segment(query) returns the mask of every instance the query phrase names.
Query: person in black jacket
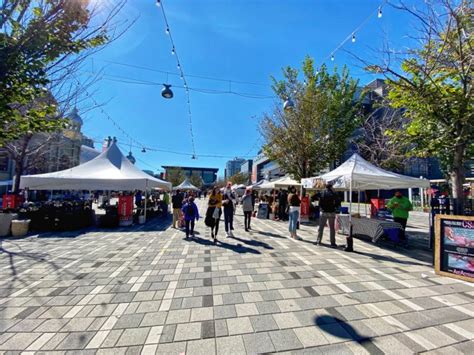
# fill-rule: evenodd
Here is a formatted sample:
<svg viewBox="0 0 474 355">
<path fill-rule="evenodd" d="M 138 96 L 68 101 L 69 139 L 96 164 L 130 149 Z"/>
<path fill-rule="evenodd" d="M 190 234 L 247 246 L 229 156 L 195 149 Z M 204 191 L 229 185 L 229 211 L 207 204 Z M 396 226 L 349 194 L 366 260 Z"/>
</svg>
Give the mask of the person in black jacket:
<svg viewBox="0 0 474 355">
<path fill-rule="evenodd" d="M 319 202 L 319 206 L 322 213 L 321 213 L 319 221 L 319 228 L 316 246 L 321 244 L 324 228 L 327 222 L 329 223 L 330 233 L 330 239 L 331 247 L 337 247 L 335 237 L 335 219 L 336 213 L 340 206 L 341 205 L 340 200 L 337 195 L 334 191 L 331 183 L 327 183 L 325 191 L 321 195 Z"/>
<path fill-rule="evenodd" d="M 180 217 L 181 209 L 183 205 L 183 202 L 184 196 L 178 189 L 172 197 L 173 218 L 173 220 L 172 224 L 173 228 L 176 228 L 176 222 L 178 222 Z"/>
</svg>

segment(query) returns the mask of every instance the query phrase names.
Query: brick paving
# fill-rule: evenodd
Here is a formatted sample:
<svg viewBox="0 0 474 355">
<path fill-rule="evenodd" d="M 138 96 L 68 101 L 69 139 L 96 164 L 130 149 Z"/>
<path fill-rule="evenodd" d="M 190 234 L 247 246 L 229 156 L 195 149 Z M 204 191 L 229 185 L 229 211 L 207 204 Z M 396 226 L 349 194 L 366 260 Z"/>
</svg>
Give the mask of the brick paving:
<svg viewBox="0 0 474 355">
<path fill-rule="evenodd" d="M 450 354 L 474 353 L 474 285 L 434 275 L 429 253 L 418 250 L 390 250 L 355 239 L 356 253 L 349 254 L 337 249 L 312 245 L 316 235 L 315 227 L 303 226 L 299 232 L 304 241 L 287 239 L 287 223 L 254 219 L 251 233 L 243 232 L 243 217 L 239 209 L 236 216 L 235 238 L 224 238 L 222 221 L 218 245 L 211 244 L 209 230 L 201 219 L 197 224 L 197 236 L 185 241 L 183 232 L 169 228 L 169 221 L 156 220 L 146 225 L 114 230 L 93 230 L 77 233 L 52 233 L 20 239 L 1 239 L 0 268 L 0 353 L 29 353 L 198 354 L 249 354 L 277 352 L 319 354 L 409 354 L 413 353 Z M 202 214 L 206 210 L 200 201 Z"/>
</svg>

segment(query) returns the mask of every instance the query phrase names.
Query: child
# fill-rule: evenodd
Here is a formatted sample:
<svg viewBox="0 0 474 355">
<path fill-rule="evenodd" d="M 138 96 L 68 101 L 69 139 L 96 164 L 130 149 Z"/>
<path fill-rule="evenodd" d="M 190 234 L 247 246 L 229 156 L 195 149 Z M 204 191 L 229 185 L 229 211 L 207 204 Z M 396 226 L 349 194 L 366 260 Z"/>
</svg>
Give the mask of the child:
<svg viewBox="0 0 474 355">
<path fill-rule="evenodd" d="M 182 208 L 182 211 L 184 215 L 185 224 L 186 238 L 186 239 L 189 237 L 190 233 L 193 238 L 194 236 L 194 232 L 195 220 L 199 220 L 199 214 L 198 209 L 195 203 L 194 202 L 194 197 L 190 196 L 187 200 L 187 201 Z"/>
</svg>

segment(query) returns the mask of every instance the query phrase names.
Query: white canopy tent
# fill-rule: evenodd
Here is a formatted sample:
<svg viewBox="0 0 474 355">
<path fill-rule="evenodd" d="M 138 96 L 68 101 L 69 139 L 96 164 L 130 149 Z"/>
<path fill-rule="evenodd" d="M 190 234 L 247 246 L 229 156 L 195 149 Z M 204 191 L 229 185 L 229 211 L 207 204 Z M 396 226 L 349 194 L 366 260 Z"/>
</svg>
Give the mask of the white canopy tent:
<svg viewBox="0 0 474 355">
<path fill-rule="evenodd" d="M 118 191 L 125 190 L 129 191 L 136 190 L 147 190 L 153 188 L 161 188 L 167 190 L 171 190 L 172 184 L 156 178 L 142 171 L 131 163 L 121 152 L 115 142 L 108 149 L 95 158 L 85 163 L 72 168 L 56 172 L 34 175 L 28 175 L 22 176 L 20 183 L 20 188 L 28 188 L 32 190 L 113 190 Z"/>
<path fill-rule="evenodd" d="M 289 176 L 285 176 L 276 180 L 260 184 L 260 185 L 254 187 L 254 189 L 259 190 L 270 190 L 280 188 L 285 188 L 291 186 L 299 187 L 302 184 L 293 179 Z"/>
<path fill-rule="evenodd" d="M 186 178 L 181 184 L 175 187 L 173 187 L 173 190 L 183 190 L 188 191 L 190 190 L 195 191 L 199 191 L 200 189 L 195 186 Z"/>
<path fill-rule="evenodd" d="M 327 173 L 317 177 L 302 179 L 302 186 L 309 189 L 316 188 L 321 189 L 325 183 L 332 182 L 334 189 L 345 190 L 349 190 L 349 222 L 350 230 L 349 235 L 350 243 L 352 243 L 352 191 L 391 189 L 401 189 L 418 187 L 423 188 L 429 188 L 430 184 L 429 180 L 410 177 L 384 170 L 368 162 L 355 152 L 350 158 L 337 168 Z M 352 244 L 349 249 L 352 250 Z"/>
<path fill-rule="evenodd" d="M 363 158 L 355 152 L 349 159 L 337 168 L 327 173 L 320 176 L 302 179 L 302 186 L 309 189 L 320 187 L 322 182 L 332 182 L 335 189 L 344 190 L 375 190 L 405 188 L 412 188 L 416 187 L 429 188 L 430 186 L 429 180 L 416 178 L 411 177 L 387 171 L 376 166 L 363 159 Z"/>
</svg>

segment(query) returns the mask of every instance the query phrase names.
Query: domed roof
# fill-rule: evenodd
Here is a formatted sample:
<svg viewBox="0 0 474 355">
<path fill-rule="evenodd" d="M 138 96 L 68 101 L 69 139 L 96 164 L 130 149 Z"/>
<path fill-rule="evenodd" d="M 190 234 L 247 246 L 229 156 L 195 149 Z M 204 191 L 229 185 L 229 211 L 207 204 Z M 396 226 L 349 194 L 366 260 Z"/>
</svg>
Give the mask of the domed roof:
<svg viewBox="0 0 474 355">
<path fill-rule="evenodd" d="M 74 107 L 74 108 L 70 114 L 69 114 L 68 118 L 73 121 L 76 122 L 82 126 L 83 125 L 83 121 L 78 112 L 77 107 Z"/>
</svg>

